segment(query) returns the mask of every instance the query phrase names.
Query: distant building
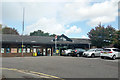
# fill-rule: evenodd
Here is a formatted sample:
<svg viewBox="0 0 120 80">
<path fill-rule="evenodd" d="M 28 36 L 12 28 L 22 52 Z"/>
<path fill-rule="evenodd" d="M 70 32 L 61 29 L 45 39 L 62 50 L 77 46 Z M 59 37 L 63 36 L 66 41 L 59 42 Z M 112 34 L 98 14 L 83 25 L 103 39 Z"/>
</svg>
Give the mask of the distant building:
<svg viewBox="0 0 120 80">
<path fill-rule="evenodd" d="M 13 35 L 9 35 L 3 34 L 2 37 L 1 43 L 2 41 L 2 46 L 0 50 L 2 54 L 2 56 L 22 56 L 22 37 L 23 39 L 23 52 L 24 56 L 32 56 L 32 53 L 38 53 L 42 56 L 51 56 L 58 55 L 55 52 L 55 38 L 53 37 L 37 36 L 27 36 Z M 58 51 L 59 49 L 59 54 L 61 54 L 61 52 L 63 49 L 76 48 L 81 48 L 88 49 L 89 47 L 90 42 L 89 39 L 75 38 L 69 38 L 63 34 L 61 36 L 57 36 L 56 42 L 57 46 Z"/>
</svg>

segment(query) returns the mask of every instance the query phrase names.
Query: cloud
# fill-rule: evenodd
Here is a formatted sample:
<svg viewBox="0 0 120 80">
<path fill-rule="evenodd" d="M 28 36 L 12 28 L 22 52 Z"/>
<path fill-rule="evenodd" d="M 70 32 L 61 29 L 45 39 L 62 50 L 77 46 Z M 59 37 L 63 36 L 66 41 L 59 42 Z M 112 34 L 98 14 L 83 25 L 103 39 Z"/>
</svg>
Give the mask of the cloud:
<svg viewBox="0 0 120 80">
<path fill-rule="evenodd" d="M 2 6 L 3 8 L 3 16 L 4 20 L 16 21 L 17 20 L 22 20 L 22 8 L 24 7 L 26 8 L 25 15 L 25 21 L 28 22 L 37 21 L 41 18 L 43 17 L 52 18 L 56 18 L 59 23 L 65 24 L 69 24 L 78 21 L 82 21 L 87 20 L 87 22 L 86 22 L 89 26 L 96 25 L 100 22 L 105 23 L 107 23 L 115 21 L 116 17 L 118 14 L 118 1 L 120 0 L 101 0 L 103 1 L 97 0 L 64 0 L 52 0 L 52 2 L 51 2 L 48 0 L 24 0 L 26 1 L 20 0 L 11 0 L 9 1 L 7 0 L 2 1 L 4 2 Z M 10 1 L 12 2 L 14 3 L 10 3 Z M 112 20 L 109 20 L 110 19 Z"/>
<path fill-rule="evenodd" d="M 86 23 L 90 26 L 96 25 L 100 22 L 105 23 L 107 23 L 115 21 L 116 17 L 117 15 L 118 17 L 118 0 L 105 0 L 104 2 L 96 3 L 91 4 L 90 1 L 85 0 L 82 2 L 78 2 L 68 3 L 64 5 L 64 9 L 61 10 L 61 15 L 60 13 L 61 19 L 61 21 L 63 21 L 67 23 L 69 23 L 73 22 L 87 20 L 88 22 Z"/>
<path fill-rule="evenodd" d="M 25 32 L 25 34 L 29 34 L 29 33 L 34 31 L 41 30 L 45 32 L 52 33 L 50 34 L 55 34 L 59 35 L 64 34 L 68 35 L 72 34 L 81 33 L 81 29 L 78 27 L 74 25 L 74 26 L 67 25 L 67 27 L 63 24 L 58 23 L 55 18 L 51 18 L 49 19 L 44 17 L 40 19 L 40 20 L 33 24 L 26 27 Z"/>
<path fill-rule="evenodd" d="M 47 3 L 39 2 L 23 2 L 25 3 L 19 2 L 4 2 L 2 5 L 3 20 L 4 21 L 14 21 L 12 22 L 18 21 L 22 21 L 23 11 L 23 6 L 25 9 L 25 22 L 30 22 L 37 21 L 41 18 L 43 17 L 52 18 L 54 17 L 55 18 L 57 14 L 57 11 L 59 7 L 58 8 L 59 4 L 60 3 L 49 3 L 45 2 Z"/>
<path fill-rule="evenodd" d="M 87 24 L 93 26 L 95 26 L 101 22 L 104 23 L 108 23 L 114 21 L 115 21 L 115 17 L 114 16 L 106 17 L 108 16 L 103 16 L 101 17 L 97 17 L 90 20 Z"/>
<path fill-rule="evenodd" d="M 53 18 L 49 19 L 44 17 L 45 18 L 42 18 L 38 21 L 35 23 L 31 25 L 26 27 L 26 32 L 25 30 L 26 34 L 28 33 L 29 35 L 29 33 L 34 31 L 41 30 L 45 32 L 48 32 L 52 34 L 54 33 L 57 34 L 62 34 L 60 33 L 64 32 L 65 28 L 64 29 L 64 25 L 57 23 L 55 19 Z"/>
<path fill-rule="evenodd" d="M 81 33 L 81 29 L 76 26 L 73 26 L 69 28 L 70 29 L 65 30 L 65 34 L 67 35 L 72 34 Z"/>
<path fill-rule="evenodd" d="M 87 37 L 84 35 L 83 34 L 81 38 L 89 38 Z"/>
<path fill-rule="evenodd" d="M 25 33 L 28 34 L 31 32 L 39 30 L 42 30 L 46 32 L 58 34 L 65 34 L 70 35 L 77 34 L 81 33 L 81 29 L 85 26 L 77 26 L 74 24 L 72 23 L 77 22 L 81 22 L 79 21 L 85 22 L 82 24 L 86 24 L 90 26 L 94 26 L 99 24 L 101 22 L 102 24 L 107 23 L 109 23 L 115 21 L 117 16 L 118 16 L 118 1 L 120 0 L 51 0 L 29 0 L 4 0 L 2 6 L 3 11 L 2 9 L 3 16 L 2 14 L 3 20 L 3 22 L 8 21 L 9 21 L 9 23 L 13 22 L 17 24 L 18 23 L 22 23 L 22 8 L 25 7 L 25 25 L 27 25 L 25 29 L 26 30 Z M 20 22 L 15 22 L 18 21 Z M 72 24 L 73 26 L 70 25 Z M 11 1 L 13 2 L 10 2 Z"/>
<path fill-rule="evenodd" d="M 2 0 L 2 2 L 74 2 L 71 0 Z"/>
</svg>

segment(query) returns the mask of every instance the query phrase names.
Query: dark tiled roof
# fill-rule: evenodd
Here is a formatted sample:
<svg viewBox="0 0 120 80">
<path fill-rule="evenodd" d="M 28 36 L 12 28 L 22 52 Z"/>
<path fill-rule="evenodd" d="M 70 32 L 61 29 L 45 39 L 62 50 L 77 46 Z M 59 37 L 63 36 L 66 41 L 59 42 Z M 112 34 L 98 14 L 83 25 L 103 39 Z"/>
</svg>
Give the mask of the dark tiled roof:
<svg viewBox="0 0 120 80">
<path fill-rule="evenodd" d="M 76 43 L 79 44 L 77 43 L 84 44 L 82 43 L 86 44 L 91 43 L 89 39 L 81 38 L 70 38 L 73 40 L 74 44 Z"/>
<path fill-rule="evenodd" d="M 7 42 L 11 43 L 9 42 L 14 43 L 14 42 L 17 43 L 21 43 L 22 42 L 22 38 L 23 38 L 23 42 L 26 43 L 30 43 L 33 44 L 31 43 L 36 44 L 47 44 L 45 43 L 50 44 L 54 43 L 51 41 L 53 38 L 54 37 L 50 37 L 38 36 L 26 36 L 12 35 L 2 35 L 2 42 Z"/>
<path fill-rule="evenodd" d="M 65 42 L 69 41 L 67 42 L 72 42 L 72 40 L 73 39 L 69 38 L 63 34 L 59 36 L 57 36 L 57 41 L 59 41 L 61 37 L 64 37 L 67 41 Z M 55 39 L 52 40 L 55 41 Z"/>
<path fill-rule="evenodd" d="M 24 42 L 24 43 L 35 44 L 52 44 L 56 43 L 53 41 L 54 37 L 50 37 L 40 36 L 26 36 L 12 35 L 8 35 L 4 34 L 3 36 L 2 34 L 2 42 L 5 43 L 21 43 L 22 41 L 22 37 Z M 72 42 L 68 41 L 57 41 L 57 44 L 86 44 L 90 43 L 89 39 L 75 38 L 71 38 Z"/>
</svg>

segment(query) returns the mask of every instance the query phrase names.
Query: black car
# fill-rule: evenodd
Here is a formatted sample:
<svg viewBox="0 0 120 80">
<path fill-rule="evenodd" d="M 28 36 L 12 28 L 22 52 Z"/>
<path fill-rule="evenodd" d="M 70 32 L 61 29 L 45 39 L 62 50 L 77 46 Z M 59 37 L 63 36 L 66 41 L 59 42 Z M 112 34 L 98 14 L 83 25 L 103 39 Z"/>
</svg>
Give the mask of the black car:
<svg viewBox="0 0 120 80">
<path fill-rule="evenodd" d="M 74 56 L 78 57 L 82 56 L 84 51 L 87 51 L 85 49 L 77 48 L 75 49 L 74 49 L 70 52 L 72 53 L 67 54 L 70 56 Z"/>
</svg>

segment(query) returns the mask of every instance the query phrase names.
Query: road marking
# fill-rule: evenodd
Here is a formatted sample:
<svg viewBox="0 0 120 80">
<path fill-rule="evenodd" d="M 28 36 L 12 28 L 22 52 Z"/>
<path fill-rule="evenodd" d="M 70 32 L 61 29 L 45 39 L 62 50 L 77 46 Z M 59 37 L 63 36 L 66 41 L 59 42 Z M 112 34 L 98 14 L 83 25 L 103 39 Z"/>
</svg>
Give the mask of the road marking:
<svg viewBox="0 0 120 80">
<path fill-rule="evenodd" d="M 17 71 L 17 72 L 29 74 L 39 76 L 45 78 L 49 78 L 57 80 L 63 80 L 65 79 L 59 78 L 59 77 L 46 74 L 38 72 L 30 71 L 26 70 L 22 70 L 13 68 L 0 68 L 0 69 L 13 71 Z"/>
</svg>

